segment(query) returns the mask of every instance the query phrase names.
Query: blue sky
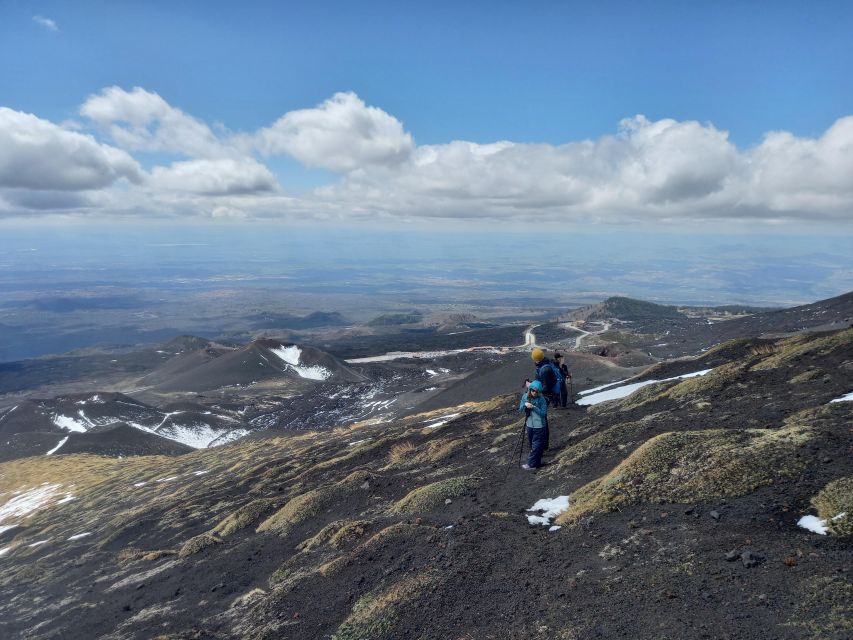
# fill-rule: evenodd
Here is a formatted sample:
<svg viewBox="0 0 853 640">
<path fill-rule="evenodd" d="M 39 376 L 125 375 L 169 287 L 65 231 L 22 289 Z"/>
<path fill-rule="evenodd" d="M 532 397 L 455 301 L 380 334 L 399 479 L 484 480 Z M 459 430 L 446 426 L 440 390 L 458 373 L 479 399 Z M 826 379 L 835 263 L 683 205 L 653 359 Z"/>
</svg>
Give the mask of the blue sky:
<svg viewBox="0 0 853 640">
<path fill-rule="evenodd" d="M 849 231 L 853 201 L 853 44 L 853 2 L 430 2 L 244 2 L 6 2 L 0 4 L 0 143 L 5 142 L 7 158 L 0 153 L 0 218 L 70 218 L 324 221 L 394 224 L 495 220 L 507 224 L 538 219 L 574 225 L 630 225 L 733 230 L 739 225 Z"/>
<path fill-rule="evenodd" d="M 244 131 L 264 126 L 288 110 L 313 106 L 339 91 L 352 91 L 402 120 L 421 145 L 457 140 L 558 143 L 612 133 L 619 119 L 641 113 L 650 118 L 709 121 L 730 132 L 739 147 L 759 142 L 764 132 L 781 128 L 799 135 L 818 135 L 840 117 L 853 113 L 853 85 L 846 76 L 853 67 L 853 4 L 846 2 L 530 2 L 415 3 L 383 2 L 240 3 L 226 2 L 7 2 L 0 7 L 0 82 L 3 104 L 57 121 L 74 116 L 84 97 L 107 86 L 145 87 L 200 118 Z M 54 19 L 59 31 L 53 33 L 33 21 L 33 15 Z"/>
</svg>

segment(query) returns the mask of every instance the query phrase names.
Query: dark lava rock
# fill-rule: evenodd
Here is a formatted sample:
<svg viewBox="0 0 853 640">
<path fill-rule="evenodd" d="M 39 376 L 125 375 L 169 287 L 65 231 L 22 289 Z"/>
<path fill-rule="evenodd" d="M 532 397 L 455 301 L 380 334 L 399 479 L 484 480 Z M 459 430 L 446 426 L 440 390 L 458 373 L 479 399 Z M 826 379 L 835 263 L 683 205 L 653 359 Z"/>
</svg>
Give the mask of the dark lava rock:
<svg viewBox="0 0 853 640">
<path fill-rule="evenodd" d="M 717 510 L 712 510 L 709 514 L 711 518 L 713 518 L 717 522 L 720 518 L 720 514 Z"/>
<path fill-rule="evenodd" d="M 726 561 L 731 562 L 739 558 L 740 554 L 735 550 L 733 550 L 728 552 L 724 556 Z"/>
<path fill-rule="evenodd" d="M 745 551 L 739 555 L 744 567 L 750 568 L 759 565 L 764 559 L 764 557 L 760 555 L 752 553 L 751 551 Z"/>
</svg>

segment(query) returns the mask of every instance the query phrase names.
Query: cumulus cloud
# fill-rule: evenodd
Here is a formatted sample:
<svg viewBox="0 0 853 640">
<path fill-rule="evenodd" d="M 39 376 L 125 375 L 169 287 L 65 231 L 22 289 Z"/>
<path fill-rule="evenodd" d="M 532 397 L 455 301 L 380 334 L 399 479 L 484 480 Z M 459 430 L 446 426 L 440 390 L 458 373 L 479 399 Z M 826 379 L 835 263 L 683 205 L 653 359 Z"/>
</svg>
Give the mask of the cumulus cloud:
<svg viewBox="0 0 853 640">
<path fill-rule="evenodd" d="M 32 18 L 35 23 L 48 30 L 54 32 L 58 32 L 59 30 L 58 26 L 54 20 L 38 15 L 37 15 Z"/>
<path fill-rule="evenodd" d="M 187 192 L 211 196 L 248 194 L 257 192 L 274 191 L 277 187 L 277 183 L 271 172 L 264 166 L 252 159 L 246 157 L 240 160 L 226 159 L 205 159 L 176 162 L 167 167 L 158 166 L 152 170 L 150 186 L 155 189 Z"/>
<path fill-rule="evenodd" d="M 288 112 L 264 129 L 233 134 L 223 127 L 213 128 L 147 89 L 110 87 L 87 99 L 80 110 L 84 122 L 59 126 L 35 116 L 0 108 L 0 192 L 0 212 L 74 210 L 123 212 L 127 215 L 184 215 L 235 219 L 254 218 L 383 220 L 429 218 L 605 223 L 748 219 L 853 222 L 853 116 L 843 117 L 817 138 L 799 137 L 784 131 L 770 132 L 753 148 L 738 150 L 725 131 L 710 123 L 634 116 L 619 122 L 611 135 L 560 144 L 524 144 L 506 140 L 483 144 L 462 140 L 418 146 L 399 120 L 381 109 L 367 105 L 355 93 L 338 93 L 316 107 Z M 339 174 L 327 184 L 295 197 L 286 194 L 263 159 L 287 154 L 308 167 L 321 167 Z M 131 154 L 140 151 L 176 156 L 172 162 L 143 171 Z M 51 197 L 36 192 L 48 190 L 86 191 L 85 198 Z M 137 186 L 111 186 L 120 178 L 127 178 Z M 91 127 L 96 136 L 83 133 Z"/>
<path fill-rule="evenodd" d="M 338 172 L 346 172 L 372 165 L 395 166 L 406 159 L 414 147 L 412 136 L 404 130 L 401 122 L 381 109 L 368 106 L 353 92 L 336 94 L 315 108 L 288 112 L 269 127 L 258 131 L 255 144 L 264 155 L 288 154 L 309 167 L 319 167 Z"/>
<path fill-rule="evenodd" d="M 129 92 L 114 86 L 103 90 L 100 94 L 89 96 L 80 109 L 81 114 L 98 124 L 118 146 L 131 150 L 178 153 L 192 157 L 222 157 L 232 153 L 205 123 L 172 106 L 158 94 L 138 87 Z"/>
<path fill-rule="evenodd" d="M 138 163 L 126 152 L 98 142 L 94 137 L 61 128 L 51 122 L 26 113 L 0 107 L 0 187 L 22 188 L 40 190 L 66 190 L 70 191 L 103 188 L 122 178 L 138 183 L 143 180 L 143 173 Z"/>
</svg>

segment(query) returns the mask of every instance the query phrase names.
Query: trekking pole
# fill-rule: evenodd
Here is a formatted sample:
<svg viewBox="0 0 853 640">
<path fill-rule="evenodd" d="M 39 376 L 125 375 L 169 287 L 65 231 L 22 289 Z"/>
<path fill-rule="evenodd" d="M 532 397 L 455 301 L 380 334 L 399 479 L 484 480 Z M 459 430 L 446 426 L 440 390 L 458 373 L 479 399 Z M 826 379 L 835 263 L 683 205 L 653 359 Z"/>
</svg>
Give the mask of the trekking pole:
<svg viewBox="0 0 853 640">
<path fill-rule="evenodd" d="M 518 457 L 520 462 L 523 455 L 524 442 L 524 438 L 526 431 L 526 418 L 522 421 L 520 437 L 517 445 L 514 449 L 513 453 L 518 452 Z M 513 467 L 515 459 L 515 455 L 514 454 L 507 466 L 504 480 L 506 480 L 509 474 L 509 470 Z"/>
<path fill-rule="evenodd" d="M 573 383 L 573 378 L 569 376 L 569 393 L 570 391 L 569 400 L 569 404 L 574 404 Z"/>
</svg>

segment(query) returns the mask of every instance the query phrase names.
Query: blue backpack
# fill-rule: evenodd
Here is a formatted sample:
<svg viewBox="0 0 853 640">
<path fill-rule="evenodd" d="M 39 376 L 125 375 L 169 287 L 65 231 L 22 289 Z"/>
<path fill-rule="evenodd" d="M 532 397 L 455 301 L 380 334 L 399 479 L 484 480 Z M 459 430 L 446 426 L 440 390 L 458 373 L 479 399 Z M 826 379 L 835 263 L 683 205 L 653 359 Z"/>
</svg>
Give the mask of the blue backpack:
<svg viewBox="0 0 853 640">
<path fill-rule="evenodd" d="M 549 389 L 545 388 L 545 392 L 553 394 L 560 394 L 562 387 L 564 378 L 560 368 L 550 361 L 542 364 L 537 370 L 537 378 L 545 384 L 542 373 L 542 369 L 547 367 L 553 372 L 554 380 L 553 387 Z"/>
</svg>

